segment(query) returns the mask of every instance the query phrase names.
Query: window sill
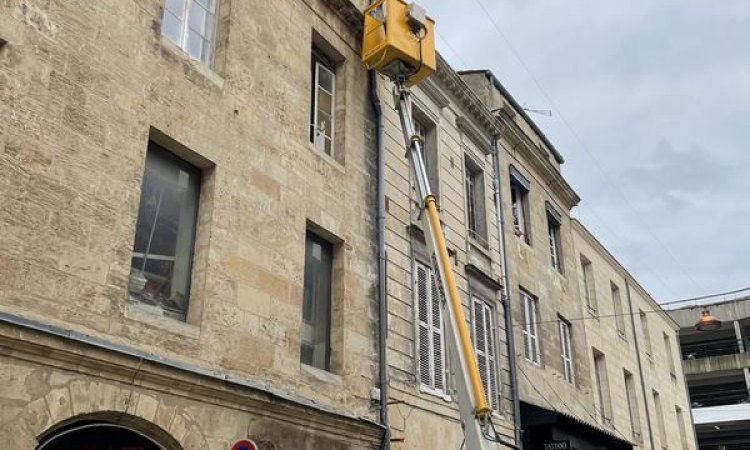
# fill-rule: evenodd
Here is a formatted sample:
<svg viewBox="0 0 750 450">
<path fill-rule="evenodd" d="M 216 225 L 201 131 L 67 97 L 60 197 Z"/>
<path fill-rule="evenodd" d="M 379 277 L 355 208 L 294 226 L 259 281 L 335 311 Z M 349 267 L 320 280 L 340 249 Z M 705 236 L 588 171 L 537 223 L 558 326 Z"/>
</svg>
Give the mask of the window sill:
<svg viewBox="0 0 750 450">
<path fill-rule="evenodd" d="M 161 49 L 188 65 L 192 69 L 220 89 L 223 89 L 225 83 L 224 78 L 214 71 L 208 66 L 193 58 L 181 48 L 165 37 L 161 35 L 160 39 Z"/>
<path fill-rule="evenodd" d="M 452 397 L 443 391 L 436 389 L 420 384 L 419 389 L 420 393 L 422 393 L 441 398 L 444 402 L 452 402 Z"/>
<path fill-rule="evenodd" d="M 163 314 L 162 307 L 149 305 L 133 300 L 128 299 L 125 306 L 125 317 L 142 323 L 156 327 L 175 334 L 194 339 L 198 339 L 200 334 L 200 327 L 196 325 L 190 324 Z"/>
<path fill-rule="evenodd" d="M 338 161 L 334 158 L 315 148 L 312 143 L 308 142 L 309 150 L 318 157 L 332 166 L 341 173 L 344 174 L 346 173 L 345 166 Z"/>
<path fill-rule="evenodd" d="M 536 367 L 542 367 L 541 360 L 537 361 L 532 360 L 525 356 L 524 355 L 524 360 L 528 363 Z"/>
<path fill-rule="evenodd" d="M 471 232 L 467 232 L 467 240 L 471 246 L 488 258 L 492 259 L 491 258 L 489 248 L 489 244 L 476 239 L 471 236 Z"/>
<path fill-rule="evenodd" d="M 301 363 L 300 365 L 302 373 L 318 380 L 329 384 L 343 386 L 343 378 L 339 375 L 333 373 L 316 367 Z"/>
</svg>

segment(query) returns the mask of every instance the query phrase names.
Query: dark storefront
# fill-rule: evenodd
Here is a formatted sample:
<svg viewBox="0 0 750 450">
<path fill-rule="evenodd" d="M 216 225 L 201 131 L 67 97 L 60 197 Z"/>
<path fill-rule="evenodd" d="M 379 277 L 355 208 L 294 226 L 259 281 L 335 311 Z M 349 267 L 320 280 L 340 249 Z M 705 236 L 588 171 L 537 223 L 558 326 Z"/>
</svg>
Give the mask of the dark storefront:
<svg viewBox="0 0 750 450">
<path fill-rule="evenodd" d="M 521 407 L 521 416 L 524 432 L 523 436 L 525 450 L 633 450 L 632 444 L 606 431 L 591 426 L 571 416 L 522 402 Z"/>
</svg>

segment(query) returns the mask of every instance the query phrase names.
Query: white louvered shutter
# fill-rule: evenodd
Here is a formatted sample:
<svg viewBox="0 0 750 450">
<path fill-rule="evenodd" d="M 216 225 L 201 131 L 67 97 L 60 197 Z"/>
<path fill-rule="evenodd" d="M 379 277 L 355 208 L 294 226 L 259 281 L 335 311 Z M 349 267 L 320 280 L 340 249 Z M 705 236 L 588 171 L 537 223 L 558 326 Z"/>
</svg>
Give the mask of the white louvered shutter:
<svg viewBox="0 0 750 450">
<path fill-rule="evenodd" d="M 417 340 L 418 362 L 419 380 L 422 385 L 432 386 L 432 369 L 430 319 L 430 293 L 428 290 L 428 285 L 431 275 L 428 268 L 420 263 L 415 263 L 415 295 L 417 314 Z"/>
<path fill-rule="evenodd" d="M 475 349 L 479 371 L 488 401 L 491 408 L 497 409 L 498 405 L 498 388 L 496 352 L 494 334 L 494 324 L 493 309 L 485 302 L 477 298 L 473 298 L 474 337 Z"/>
<path fill-rule="evenodd" d="M 432 272 L 430 272 L 431 288 L 431 293 L 430 297 L 431 301 L 432 323 L 433 363 L 433 387 L 438 390 L 445 391 L 445 360 L 443 348 L 441 301 L 437 284 L 437 279 Z"/>
<path fill-rule="evenodd" d="M 419 381 L 421 385 L 436 394 L 444 394 L 446 390 L 446 369 L 444 349 L 441 303 L 438 286 L 436 284 L 437 280 L 429 266 L 416 262 L 415 267 L 415 299 L 417 330 L 417 344 Z"/>
</svg>

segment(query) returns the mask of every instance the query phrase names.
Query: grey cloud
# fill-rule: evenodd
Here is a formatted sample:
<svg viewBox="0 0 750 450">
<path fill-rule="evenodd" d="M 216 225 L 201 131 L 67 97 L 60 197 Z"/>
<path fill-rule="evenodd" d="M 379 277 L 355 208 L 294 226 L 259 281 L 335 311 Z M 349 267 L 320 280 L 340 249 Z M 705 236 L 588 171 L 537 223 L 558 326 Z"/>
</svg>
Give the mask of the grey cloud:
<svg viewBox="0 0 750 450">
<path fill-rule="evenodd" d="M 557 114 L 551 118 L 533 117 L 567 159 L 562 172 L 584 200 L 575 213 L 659 300 L 749 286 L 750 223 L 750 177 L 745 174 L 750 163 L 750 60 L 746 54 L 750 35 L 750 1 L 726 0 L 720 4 L 698 0 L 661 0 L 553 2 L 538 0 L 481 0 L 531 70 L 599 163 L 594 163 Z M 437 21 L 439 33 L 460 56 L 454 56 L 450 49 L 438 47 L 456 68 L 491 68 L 521 104 L 534 108 L 553 109 L 473 0 L 456 9 L 455 3 L 425 0 L 424 4 Z M 624 203 L 620 194 L 625 195 L 632 208 Z"/>
</svg>

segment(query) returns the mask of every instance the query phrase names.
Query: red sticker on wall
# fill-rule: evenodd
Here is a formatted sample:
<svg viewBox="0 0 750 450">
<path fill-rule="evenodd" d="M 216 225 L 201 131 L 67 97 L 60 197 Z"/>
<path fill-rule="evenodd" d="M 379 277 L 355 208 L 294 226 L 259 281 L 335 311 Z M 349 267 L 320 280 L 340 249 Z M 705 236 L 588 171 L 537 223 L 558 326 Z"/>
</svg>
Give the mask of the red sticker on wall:
<svg viewBox="0 0 750 450">
<path fill-rule="evenodd" d="M 231 450 L 258 450 L 258 446 L 252 441 L 248 440 L 240 440 L 232 446 Z"/>
</svg>

